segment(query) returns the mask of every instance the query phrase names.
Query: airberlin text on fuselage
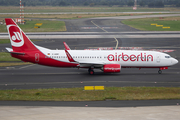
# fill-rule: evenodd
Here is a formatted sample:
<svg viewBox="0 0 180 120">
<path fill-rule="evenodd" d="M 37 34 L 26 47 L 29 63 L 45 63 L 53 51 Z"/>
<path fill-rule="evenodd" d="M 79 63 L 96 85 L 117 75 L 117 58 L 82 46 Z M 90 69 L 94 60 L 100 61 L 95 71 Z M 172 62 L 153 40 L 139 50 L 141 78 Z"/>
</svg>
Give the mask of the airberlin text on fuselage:
<svg viewBox="0 0 180 120">
<path fill-rule="evenodd" d="M 129 60 L 134 62 L 135 61 L 153 61 L 153 56 L 149 54 L 150 55 L 146 55 L 146 53 L 141 53 L 137 55 L 132 54 L 130 55 L 124 54 L 126 53 L 119 54 L 115 53 L 115 55 L 111 54 L 108 55 L 107 59 L 110 61 L 120 61 L 120 59 L 121 57 L 123 61 L 129 61 Z"/>
</svg>

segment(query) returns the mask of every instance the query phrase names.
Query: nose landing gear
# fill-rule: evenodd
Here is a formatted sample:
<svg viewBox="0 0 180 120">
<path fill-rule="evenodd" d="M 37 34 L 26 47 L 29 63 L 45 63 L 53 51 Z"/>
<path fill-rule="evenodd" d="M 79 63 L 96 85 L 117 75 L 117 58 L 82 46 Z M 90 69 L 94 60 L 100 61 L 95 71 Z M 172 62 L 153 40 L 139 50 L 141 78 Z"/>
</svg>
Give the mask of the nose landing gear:
<svg viewBox="0 0 180 120">
<path fill-rule="evenodd" d="M 162 74 L 162 70 L 168 69 L 168 67 L 163 67 L 159 68 L 159 69 L 158 73 L 161 74 Z"/>
</svg>

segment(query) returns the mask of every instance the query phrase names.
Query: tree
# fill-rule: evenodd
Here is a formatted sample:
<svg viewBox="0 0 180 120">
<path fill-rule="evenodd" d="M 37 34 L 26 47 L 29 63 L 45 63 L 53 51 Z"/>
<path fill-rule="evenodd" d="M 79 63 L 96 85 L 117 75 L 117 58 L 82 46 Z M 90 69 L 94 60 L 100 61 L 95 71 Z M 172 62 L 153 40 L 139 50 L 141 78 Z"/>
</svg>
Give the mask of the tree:
<svg viewBox="0 0 180 120">
<path fill-rule="evenodd" d="M 176 4 L 176 7 L 180 7 L 180 2 Z"/>
<path fill-rule="evenodd" d="M 69 3 L 62 1 L 59 3 L 59 6 L 68 6 L 69 4 Z"/>
<path fill-rule="evenodd" d="M 155 4 L 152 2 L 148 4 L 148 7 L 155 7 Z"/>
<path fill-rule="evenodd" d="M 145 2 L 144 1 L 140 1 L 139 5 L 142 7 L 146 6 L 145 5 Z"/>
<path fill-rule="evenodd" d="M 132 1 L 128 1 L 127 5 L 130 6 L 134 6 L 134 2 Z"/>
<path fill-rule="evenodd" d="M 94 3 L 90 3 L 90 7 L 93 7 L 95 4 Z"/>
<path fill-rule="evenodd" d="M 155 4 L 156 7 L 164 7 L 164 3 L 161 1 L 157 1 Z"/>
<path fill-rule="evenodd" d="M 89 5 L 86 1 L 84 4 L 84 6 L 88 6 Z"/>
</svg>

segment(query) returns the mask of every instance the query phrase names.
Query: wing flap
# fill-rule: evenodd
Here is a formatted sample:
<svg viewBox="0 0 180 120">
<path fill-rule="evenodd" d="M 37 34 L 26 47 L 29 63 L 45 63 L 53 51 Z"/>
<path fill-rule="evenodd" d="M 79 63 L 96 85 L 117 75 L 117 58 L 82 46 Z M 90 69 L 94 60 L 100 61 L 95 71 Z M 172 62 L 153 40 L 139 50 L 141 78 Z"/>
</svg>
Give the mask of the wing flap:
<svg viewBox="0 0 180 120">
<path fill-rule="evenodd" d="M 85 62 L 81 61 L 80 63 L 79 61 L 80 67 L 91 67 L 92 66 L 97 67 L 101 67 L 105 64 L 103 62 L 99 63 L 101 62 L 86 62 L 88 61 Z"/>
</svg>

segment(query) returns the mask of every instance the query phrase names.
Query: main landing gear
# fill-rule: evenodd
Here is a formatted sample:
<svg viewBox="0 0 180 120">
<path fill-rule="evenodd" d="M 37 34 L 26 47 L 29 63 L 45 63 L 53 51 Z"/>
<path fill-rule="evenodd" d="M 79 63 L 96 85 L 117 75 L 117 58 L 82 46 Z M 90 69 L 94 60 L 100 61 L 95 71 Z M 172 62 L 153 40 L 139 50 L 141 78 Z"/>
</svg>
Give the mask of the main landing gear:
<svg viewBox="0 0 180 120">
<path fill-rule="evenodd" d="M 159 70 L 158 73 L 161 74 L 162 74 L 162 70 Z"/>
<path fill-rule="evenodd" d="M 93 75 L 94 74 L 94 70 L 91 68 L 89 68 L 88 71 L 90 75 Z"/>
</svg>

